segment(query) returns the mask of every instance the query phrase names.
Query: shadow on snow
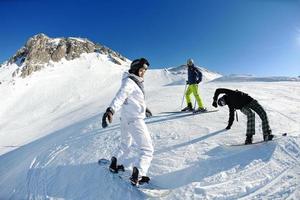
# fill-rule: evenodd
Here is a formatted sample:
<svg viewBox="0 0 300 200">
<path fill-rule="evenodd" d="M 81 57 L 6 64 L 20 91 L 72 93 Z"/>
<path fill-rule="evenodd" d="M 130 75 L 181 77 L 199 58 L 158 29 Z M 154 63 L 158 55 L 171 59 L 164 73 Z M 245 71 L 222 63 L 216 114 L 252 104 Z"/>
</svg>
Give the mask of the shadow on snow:
<svg viewBox="0 0 300 200">
<path fill-rule="evenodd" d="M 162 187 L 166 188 L 173 189 L 188 185 L 193 182 L 200 182 L 204 179 L 208 177 L 212 176 L 221 172 L 229 170 L 237 166 L 242 169 L 248 165 L 255 160 L 260 160 L 266 162 L 271 158 L 276 147 L 276 143 L 271 143 L 260 148 L 255 147 L 253 148 L 250 146 L 245 149 L 238 149 L 232 150 L 231 148 L 221 147 L 219 146 L 206 153 L 212 157 L 205 160 L 201 160 L 195 164 L 186 168 L 168 173 L 160 175 L 153 177 L 153 180 L 158 183 Z"/>
<path fill-rule="evenodd" d="M 191 140 L 188 141 L 183 143 L 177 144 L 169 147 L 163 148 L 165 149 L 158 150 L 154 152 L 155 155 L 158 154 L 164 153 L 181 147 L 193 144 L 207 139 L 210 137 L 212 137 L 221 133 L 225 131 L 225 129 L 224 129 L 217 131 L 213 132 L 201 137 Z"/>
</svg>

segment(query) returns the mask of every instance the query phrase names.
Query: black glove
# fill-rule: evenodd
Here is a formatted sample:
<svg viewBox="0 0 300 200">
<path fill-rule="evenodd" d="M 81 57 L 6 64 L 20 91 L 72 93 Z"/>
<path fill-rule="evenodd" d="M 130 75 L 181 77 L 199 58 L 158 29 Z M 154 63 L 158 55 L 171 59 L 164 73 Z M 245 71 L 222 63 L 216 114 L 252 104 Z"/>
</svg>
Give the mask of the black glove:
<svg viewBox="0 0 300 200">
<path fill-rule="evenodd" d="M 105 110 L 107 111 L 103 114 L 102 121 L 102 127 L 105 128 L 109 125 L 108 124 L 106 120 L 107 118 L 110 124 L 112 121 L 112 117 L 114 112 L 112 108 L 109 107 Z"/>
<path fill-rule="evenodd" d="M 147 118 L 152 116 L 152 112 L 147 108 L 146 109 L 146 116 Z"/>
<path fill-rule="evenodd" d="M 217 101 L 214 100 L 212 104 L 212 106 L 216 107 L 217 109 L 218 104 L 217 106 Z"/>
<path fill-rule="evenodd" d="M 228 130 L 232 128 L 228 125 L 225 129 Z"/>
<path fill-rule="evenodd" d="M 187 86 L 189 83 L 189 81 L 187 79 L 186 82 Z"/>
</svg>

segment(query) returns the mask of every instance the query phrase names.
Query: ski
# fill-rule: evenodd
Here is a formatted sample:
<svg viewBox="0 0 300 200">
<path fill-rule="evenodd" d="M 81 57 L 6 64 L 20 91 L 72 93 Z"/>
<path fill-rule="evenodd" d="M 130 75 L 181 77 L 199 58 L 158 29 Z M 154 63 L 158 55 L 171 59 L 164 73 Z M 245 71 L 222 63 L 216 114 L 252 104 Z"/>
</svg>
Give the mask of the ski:
<svg viewBox="0 0 300 200">
<path fill-rule="evenodd" d="M 275 141 L 282 138 L 283 137 L 287 136 L 287 133 L 282 133 L 282 134 L 278 136 L 274 135 L 274 138 L 272 140 L 264 141 L 263 140 L 261 141 L 251 142 L 253 143 L 245 145 L 244 143 L 238 144 L 230 144 L 226 146 L 230 146 L 235 147 L 240 146 L 249 146 L 259 144 L 266 143 L 270 142 Z"/>
<path fill-rule="evenodd" d="M 185 113 L 193 113 L 193 111 L 167 111 L 165 112 L 161 112 L 161 114 L 172 114 Z"/>
<path fill-rule="evenodd" d="M 202 114 L 207 113 L 216 112 L 219 110 L 205 110 L 203 111 L 199 110 L 201 111 L 196 110 L 191 113 L 196 114 Z"/>
<path fill-rule="evenodd" d="M 194 110 L 192 111 L 171 111 L 161 112 L 161 114 L 182 114 L 180 113 L 185 114 L 202 114 L 214 112 L 216 112 L 219 110 L 214 110 L 198 111 Z"/>
</svg>

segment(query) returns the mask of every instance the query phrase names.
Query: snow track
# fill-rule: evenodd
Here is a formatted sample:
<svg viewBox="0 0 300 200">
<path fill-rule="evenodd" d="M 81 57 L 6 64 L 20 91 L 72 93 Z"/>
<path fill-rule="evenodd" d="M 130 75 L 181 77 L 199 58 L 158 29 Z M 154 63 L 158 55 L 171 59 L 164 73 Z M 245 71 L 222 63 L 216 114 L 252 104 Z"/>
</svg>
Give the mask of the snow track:
<svg viewBox="0 0 300 200">
<path fill-rule="evenodd" d="M 299 170 L 300 158 L 299 138 L 295 137 L 288 137 L 264 144 L 238 147 L 218 146 L 203 151 L 202 157 L 207 157 L 204 159 L 196 159 L 192 162 L 188 162 L 186 158 L 188 154 L 178 155 L 188 151 L 183 148 L 191 148 L 190 145 L 197 145 L 199 149 L 204 144 L 207 137 L 202 140 L 191 140 L 184 145 L 182 144 L 177 146 L 173 145 L 167 150 L 159 152 L 152 162 L 155 170 L 163 171 L 169 167 L 170 163 L 175 163 L 179 160 L 186 163 L 187 167 L 175 170 L 171 168 L 170 172 L 164 173 L 157 173 L 152 179 L 163 187 L 171 189 L 172 193 L 163 199 L 189 198 L 210 199 L 257 199 L 271 198 L 273 199 L 288 198 L 297 195 L 298 183 L 300 176 Z M 82 153 L 87 149 L 90 151 L 98 146 L 119 141 L 118 125 L 116 123 L 115 127 L 111 127 L 109 132 L 105 129 L 100 130 L 96 127 L 97 133 L 85 128 L 77 137 L 73 136 L 63 142 L 64 145 L 58 144 L 33 159 L 27 174 L 27 195 L 28 199 L 47 199 L 56 198 L 60 196 L 66 199 L 75 197 L 79 200 L 83 195 L 87 195 L 92 199 L 100 197 L 104 199 L 109 199 L 111 198 L 120 199 L 125 197 L 131 199 L 142 199 L 146 197 L 141 193 L 131 186 L 101 167 L 95 162 L 76 165 L 65 164 L 75 162 L 77 153 L 72 154 L 67 151 L 73 151 L 72 146 L 78 148 L 78 146 L 83 144 L 82 140 L 87 140 L 87 144 L 79 151 Z M 112 153 L 107 151 L 99 153 L 104 156 Z M 96 188 L 100 188 L 106 193 L 95 192 Z M 171 139 L 177 141 L 176 136 Z M 92 140 L 95 144 L 90 146 Z M 222 133 L 215 133 L 215 136 Z M 84 131 L 86 135 L 81 135 Z M 165 141 L 171 137 L 166 137 Z M 90 186 L 85 185 L 88 182 Z M 80 194 L 77 192 L 80 188 Z M 116 195 L 122 193 L 120 196 Z"/>
</svg>

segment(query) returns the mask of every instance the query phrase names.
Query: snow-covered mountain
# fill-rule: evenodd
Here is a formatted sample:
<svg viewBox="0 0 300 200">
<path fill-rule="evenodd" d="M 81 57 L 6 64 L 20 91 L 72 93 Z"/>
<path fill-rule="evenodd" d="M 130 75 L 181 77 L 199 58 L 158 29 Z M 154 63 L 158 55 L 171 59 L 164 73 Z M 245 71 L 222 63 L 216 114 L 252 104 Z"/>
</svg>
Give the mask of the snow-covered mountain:
<svg viewBox="0 0 300 200">
<path fill-rule="evenodd" d="M 262 77 L 257 77 L 250 75 L 243 75 L 231 74 L 233 75 L 224 76 L 217 78 L 211 81 L 218 82 L 249 82 L 249 81 L 253 82 L 257 81 L 262 82 L 270 82 L 287 81 L 300 81 L 300 77 L 295 76 L 295 77 L 280 76 Z"/>
<path fill-rule="evenodd" d="M 187 66 L 185 65 L 179 65 L 181 66 L 173 67 L 172 67 L 164 69 L 165 73 L 167 73 L 169 78 L 173 80 L 173 83 L 171 84 L 177 84 L 182 85 L 180 84 L 185 84 L 187 77 Z M 202 79 L 203 82 L 211 81 L 222 76 L 221 74 L 214 72 L 210 71 L 207 69 L 206 68 L 197 66 L 200 70 L 201 71 L 203 76 Z"/>
<path fill-rule="evenodd" d="M 8 62 L 0 67 L 0 181 L 0 199 L 143 199 L 148 198 L 129 184 L 125 184 L 119 178 L 115 178 L 107 171 L 97 165 L 97 159 L 111 157 L 118 147 L 120 139 L 119 112 L 114 115 L 113 123 L 106 129 L 102 129 L 101 124 L 102 115 L 119 88 L 123 72 L 128 70 L 130 62 L 126 57 L 120 64 L 113 61 L 110 55 L 99 52 L 83 52 L 78 57 L 68 60 L 64 58 L 56 62 L 50 61 L 39 70 L 23 78 L 20 73 L 13 77 L 12 73 L 22 65 L 15 62 Z M 145 120 L 152 135 L 155 151 L 149 175 L 155 183 L 172 191 L 162 199 L 300 199 L 300 113 L 300 84 L 295 81 L 275 82 L 253 81 L 217 82 L 210 81 L 221 76 L 202 68 L 204 79 L 199 88 L 205 106 L 210 109 L 215 88 L 223 87 L 245 91 L 258 100 L 267 111 L 273 133 L 277 136 L 284 132 L 288 133 L 287 137 L 263 144 L 237 147 L 232 147 L 227 144 L 243 143 L 245 139 L 246 117 L 239 112 L 239 122 L 235 121 L 231 130 L 225 132 L 228 118 L 228 108 L 221 108 L 216 112 L 198 115 L 180 114 L 167 114 L 162 112 L 181 109 L 186 75 L 186 70 L 182 67 L 148 70 L 145 79 L 146 101 L 154 116 Z M 255 142 L 262 139 L 260 120 L 256 119 L 257 134 L 253 137 Z"/>
</svg>

